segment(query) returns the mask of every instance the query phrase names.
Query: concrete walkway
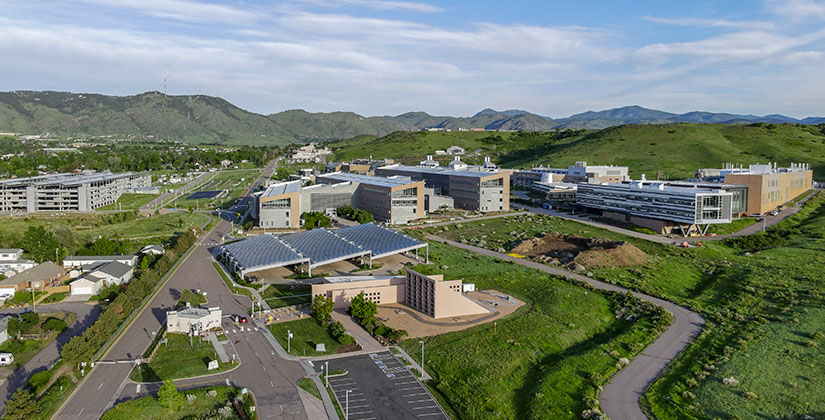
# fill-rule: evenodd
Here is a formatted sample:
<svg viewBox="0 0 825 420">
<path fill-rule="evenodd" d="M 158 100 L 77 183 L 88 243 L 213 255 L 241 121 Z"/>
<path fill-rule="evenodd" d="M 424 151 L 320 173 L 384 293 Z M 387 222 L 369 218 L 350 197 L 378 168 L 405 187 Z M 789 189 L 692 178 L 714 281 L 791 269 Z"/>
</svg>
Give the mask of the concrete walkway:
<svg viewBox="0 0 825 420">
<path fill-rule="evenodd" d="M 305 409 L 308 419 L 323 419 L 328 418 L 323 402 L 303 389 L 299 387 L 298 392 Z M 319 393 L 324 394 L 325 390 L 319 388 Z"/>
<path fill-rule="evenodd" d="M 228 355 L 222 343 L 218 340 L 216 334 L 209 332 L 211 333 L 207 333 L 207 337 L 213 346 L 219 358 L 221 363 L 228 363 L 230 360 Z"/>
<path fill-rule="evenodd" d="M 599 395 L 599 401 L 606 415 L 614 420 L 638 420 L 647 418 L 640 405 L 640 399 L 648 385 L 656 379 L 658 375 L 701 331 L 704 320 L 700 315 L 673 303 L 641 293 L 631 292 L 636 297 L 663 307 L 674 316 L 674 323 L 627 366 L 612 378 Z M 475 252 L 484 255 L 508 261 L 555 275 L 565 277 L 586 283 L 597 289 L 627 293 L 627 289 L 599 281 L 592 278 L 528 260 L 516 258 L 485 249 L 460 243 L 431 235 L 427 235 L 428 239 L 444 242 L 455 247 Z"/>
<path fill-rule="evenodd" d="M 421 381 L 429 380 L 433 378 L 429 374 L 407 353 L 406 353 L 404 349 L 399 346 L 391 346 L 391 348 L 397 349 L 400 354 L 394 356 L 398 357 L 401 356 L 405 357 L 411 364 L 408 368 L 415 368 L 422 373 L 422 376 L 418 378 Z"/>
<path fill-rule="evenodd" d="M 363 328 L 359 325 L 349 316 L 344 313 L 336 311 L 333 311 L 331 315 L 333 319 L 342 323 L 347 332 L 351 335 L 364 351 L 371 352 L 384 351 L 387 349 L 383 346 Z"/>
</svg>

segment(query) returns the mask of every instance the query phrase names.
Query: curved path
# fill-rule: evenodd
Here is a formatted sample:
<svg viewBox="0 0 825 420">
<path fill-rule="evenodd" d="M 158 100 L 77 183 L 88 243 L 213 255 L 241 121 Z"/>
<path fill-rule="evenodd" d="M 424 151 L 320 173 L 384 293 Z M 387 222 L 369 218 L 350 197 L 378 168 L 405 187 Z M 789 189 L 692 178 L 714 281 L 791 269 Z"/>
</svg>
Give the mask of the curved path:
<svg viewBox="0 0 825 420">
<path fill-rule="evenodd" d="M 630 364 L 613 377 L 600 394 L 599 401 L 605 413 L 613 420 L 637 420 L 647 418 L 640 407 L 640 399 L 647 387 L 658 375 L 701 331 L 704 320 L 700 315 L 673 303 L 641 293 L 632 292 L 634 296 L 664 308 L 674 316 L 674 323 L 641 353 L 634 358 Z M 517 258 L 504 254 L 427 234 L 428 239 L 445 243 L 455 247 L 475 252 L 484 255 L 505 260 L 555 275 L 565 277 L 586 283 L 597 289 L 626 293 L 628 289 L 599 281 L 589 277 L 528 260 Z"/>
</svg>

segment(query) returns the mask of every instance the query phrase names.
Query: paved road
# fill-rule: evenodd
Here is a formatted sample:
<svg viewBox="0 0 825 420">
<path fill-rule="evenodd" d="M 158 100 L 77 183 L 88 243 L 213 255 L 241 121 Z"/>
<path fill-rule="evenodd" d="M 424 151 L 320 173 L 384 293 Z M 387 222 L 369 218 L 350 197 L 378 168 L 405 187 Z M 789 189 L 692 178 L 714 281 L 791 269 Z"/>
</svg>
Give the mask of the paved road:
<svg viewBox="0 0 825 420">
<path fill-rule="evenodd" d="M 103 363 L 97 364 L 56 415 L 56 419 L 97 419 L 109 408 L 117 402 L 142 394 L 137 392 L 137 386 L 128 379 L 133 366 L 131 361 L 139 357 L 150 343 L 153 332 L 157 332 L 165 320 L 165 312 L 171 309 L 184 289 L 201 289 L 207 292 L 208 305 L 220 306 L 225 314 L 244 313 L 251 303 L 246 297 L 231 294 L 212 266 L 209 245 L 197 245 L 193 252 L 184 260 L 177 270 L 104 356 Z M 234 371 L 212 377 L 178 382 L 183 386 L 214 384 L 228 377 L 238 386 L 248 387 L 256 397 L 259 416 L 269 418 L 306 419 L 305 414 L 294 382 L 306 374 L 297 362 L 279 359 L 261 332 L 253 330 L 242 333 L 230 333 L 230 337 L 242 362 L 241 366 Z M 229 221 L 223 220 L 202 239 L 198 243 L 216 243 L 232 227 Z M 271 163 L 252 187 L 260 185 L 271 173 L 274 167 Z"/>
<path fill-rule="evenodd" d="M 18 369 L 14 371 L 7 381 L 0 385 L 0 412 L 5 411 L 5 402 L 20 386 L 24 385 L 32 374 L 45 370 L 53 363 L 59 359 L 59 352 L 63 345 L 73 337 L 80 334 L 97 319 L 101 311 L 100 306 L 80 303 L 59 303 L 38 305 L 35 310 L 39 313 L 59 311 L 75 313 L 76 317 L 72 324 L 32 358 Z M 29 308 L 0 309 L 0 315 L 18 314 Z"/>
<path fill-rule="evenodd" d="M 639 293 L 633 292 L 634 296 L 663 307 L 674 316 L 674 322 L 667 330 L 609 382 L 599 396 L 600 404 L 607 415 L 614 420 L 638 420 L 647 418 L 640 407 L 640 399 L 646 388 L 657 376 L 701 331 L 704 319 L 699 315 L 673 303 L 654 297 Z M 485 249 L 460 243 L 431 235 L 427 235 L 429 239 L 447 243 L 453 246 L 489 256 L 509 261 L 555 275 L 562 276 L 587 283 L 598 289 L 626 293 L 627 289 L 606 283 L 584 276 L 528 260 L 516 258 Z"/>
</svg>

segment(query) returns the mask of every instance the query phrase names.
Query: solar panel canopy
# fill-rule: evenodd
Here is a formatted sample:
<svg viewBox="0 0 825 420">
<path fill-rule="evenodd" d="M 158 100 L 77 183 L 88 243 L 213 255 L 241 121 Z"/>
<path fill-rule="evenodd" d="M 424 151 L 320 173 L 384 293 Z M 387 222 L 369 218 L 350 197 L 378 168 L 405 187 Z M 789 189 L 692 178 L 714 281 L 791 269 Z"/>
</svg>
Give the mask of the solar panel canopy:
<svg viewBox="0 0 825 420">
<path fill-rule="evenodd" d="M 230 256 L 233 263 L 237 264 L 242 272 L 247 272 L 307 262 L 309 259 L 291 248 L 274 235 L 266 234 L 259 236 L 228 244 L 223 246 L 224 252 Z"/>
<path fill-rule="evenodd" d="M 377 258 L 427 246 L 427 244 L 387 228 L 369 223 L 339 229 L 335 231 L 336 235 L 357 244 L 362 247 L 370 250 L 373 258 Z"/>
<path fill-rule="evenodd" d="M 310 259 L 310 265 L 314 267 L 369 254 L 369 250 L 361 247 L 353 243 L 341 238 L 331 231 L 322 228 L 318 228 L 306 232 L 283 236 L 280 239 L 298 251 L 303 255 Z"/>
</svg>

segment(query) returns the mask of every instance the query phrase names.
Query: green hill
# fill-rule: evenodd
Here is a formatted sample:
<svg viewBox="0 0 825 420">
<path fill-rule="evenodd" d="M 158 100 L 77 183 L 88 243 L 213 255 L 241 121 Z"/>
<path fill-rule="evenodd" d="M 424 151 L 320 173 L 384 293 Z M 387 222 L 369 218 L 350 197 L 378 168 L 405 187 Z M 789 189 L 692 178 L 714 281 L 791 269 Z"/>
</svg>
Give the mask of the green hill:
<svg viewBox="0 0 825 420">
<path fill-rule="evenodd" d="M 791 162 L 811 162 L 816 178 L 825 180 L 825 125 L 813 126 L 789 124 L 762 124 L 738 125 L 681 123 L 656 125 L 625 125 L 596 131 L 589 130 L 550 132 L 437 132 L 393 133 L 385 137 L 363 136 L 330 144 L 334 152 L 333 160 L 347 160 L 359 157 L 396 158 L 412 162 L 453 145 L 461 146 L 469 152 L 481 148 L 480 155 L 493 157 L 493 161 L 506 168 L 528 168 L 535 165 L 565 167 L 581 160 L 594 164 L 628 165 L 633 178 L 645 173 L 651 179 L 661 170 L 663 176 L 673 179 L 691 177 L 697 168 L 719 167 L 726 162 L 746 165 L 752 163 L 774 161 L 784 166 Z M 463 159 L 472 162 L 480 160 L 479 156 Z"/>
</svg>

